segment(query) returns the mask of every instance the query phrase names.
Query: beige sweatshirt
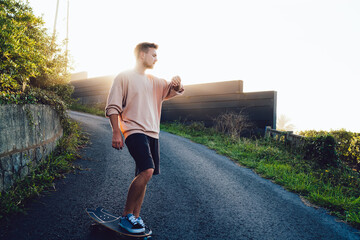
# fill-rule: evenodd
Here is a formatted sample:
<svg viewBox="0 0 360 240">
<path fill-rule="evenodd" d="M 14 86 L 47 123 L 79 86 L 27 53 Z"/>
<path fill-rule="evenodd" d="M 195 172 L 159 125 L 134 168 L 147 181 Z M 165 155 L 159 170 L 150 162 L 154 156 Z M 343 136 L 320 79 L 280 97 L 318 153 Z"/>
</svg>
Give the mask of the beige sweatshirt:
<svg viewBox="0 0 360 240">
<path fill-rule="evenodd" d="M 159 138 L 162 102 L 178 95 L 183 94 L 185 88 L 181 87 L 179 91 L 175 91 L 166 80 L 150 75 L 142 75 L 133 70 L 129 70 L 119 74 L 114 80 L 108 96 L 106 111 L 106 116 L 108 117 L 114 114 L 120 114 L 120 128 L 125 138 L 134 133 L 144 133 L 144 134 L 154 138 Z"/>
</svg>

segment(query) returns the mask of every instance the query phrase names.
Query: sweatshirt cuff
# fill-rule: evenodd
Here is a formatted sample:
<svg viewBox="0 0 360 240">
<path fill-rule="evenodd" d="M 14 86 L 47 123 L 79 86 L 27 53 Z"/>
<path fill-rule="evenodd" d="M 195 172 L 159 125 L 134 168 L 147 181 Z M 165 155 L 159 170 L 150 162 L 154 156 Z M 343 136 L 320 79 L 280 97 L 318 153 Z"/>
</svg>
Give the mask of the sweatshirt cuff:
<svg viewBox="0 0 360 240">
<path fill-rule="evenodd" d="M 109 117 L 111 115 L 119 115 L 120 114 L 117 110 L 113 108 L 110 108 L 106 110 L 106 116 Z"/>
<path fill-rule="evenodd" d="M 172 90 L 173 90 L 178 93 L 181 94 L 184 90 L 184 88 L 182 84 L 181 85 L 179 89 L 179 90 L 176 91 L 172 86 Z"/>
</svg>

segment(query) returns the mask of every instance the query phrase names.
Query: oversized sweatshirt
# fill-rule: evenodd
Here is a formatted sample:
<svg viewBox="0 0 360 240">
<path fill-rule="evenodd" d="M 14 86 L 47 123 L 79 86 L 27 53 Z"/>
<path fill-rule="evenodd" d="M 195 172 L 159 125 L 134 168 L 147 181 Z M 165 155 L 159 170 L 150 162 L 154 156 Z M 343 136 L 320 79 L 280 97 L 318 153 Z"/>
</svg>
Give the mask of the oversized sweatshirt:
<svg viewBox="0 0 360 240">
<path fill-rule="evenodd" d="M 159 137 L 162 102 L 178 95 L 183 94 L 185 88 L 181 87 L 179 91 L 175 91 L 165 79 L 161 79 L 151 75 L 142 75 L 133 70 L 129 70 L 118 74 L 114 80 L 107 99 L 106 114 L 107 117 L 114 114 L 120 115 L 120 128 L 125 138 L 134 133 L 142 133 L 148 136 L 158 139 Z"/>
</svg>

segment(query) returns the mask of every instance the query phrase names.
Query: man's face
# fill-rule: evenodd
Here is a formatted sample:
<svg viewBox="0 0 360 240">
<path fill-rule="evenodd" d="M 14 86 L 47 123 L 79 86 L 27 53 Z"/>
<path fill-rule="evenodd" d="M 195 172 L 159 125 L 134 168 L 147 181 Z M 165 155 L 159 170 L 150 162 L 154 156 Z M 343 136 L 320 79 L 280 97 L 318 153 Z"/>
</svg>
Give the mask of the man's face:
<svg viewBox="0 0 360 240">
<path fill-rule="evenodd" d="M 148 69 L 152 69 L 157 60 L 157 56 L 156 49 L 154 48 L 149 48 L 148 52 L 147 53 L 143 52 L 144 56 L 143 57 L 143 65 Z"/>
</svg>

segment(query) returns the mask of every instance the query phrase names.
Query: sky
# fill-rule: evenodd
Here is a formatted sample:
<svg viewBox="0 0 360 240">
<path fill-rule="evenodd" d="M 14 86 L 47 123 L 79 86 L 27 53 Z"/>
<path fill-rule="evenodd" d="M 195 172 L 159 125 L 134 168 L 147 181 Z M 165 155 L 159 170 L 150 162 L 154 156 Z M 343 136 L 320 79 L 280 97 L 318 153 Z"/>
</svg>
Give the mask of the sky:
<svg viewBox="0 0 360 240">
<path fill-rule="evenodd" d="M 343 128 L 349 131 L 360 132 L 359 94 L 360 84 L 360 0 L 354 0 L 195 0 L 101 0 L 69 0 L 69 48 L 73 63 L 73 73 L 87 71 L 89 77 L 113 75 L 133 67 L 135 63 L 133 49 L 137 43 L 146 41 L 158 43 L 158 61 L 153 69 L 149 73 L 170 80 L 172 76 L 179 75 L 185 85 L 190 84 L 236 80 L 244 80 L 244 92 L 277 91 L 277 116 L 285 115 L 295 127 L 295 131 L 306 130 L 335 130 Z M 51 35 L 53 31 L 57 0 L 28 0 L 36 16 L 42 16 Z M 59 43 L 66 38 L 66 26 L 67 0 L 60 0 L 56 30 Z"/>
</svg>

